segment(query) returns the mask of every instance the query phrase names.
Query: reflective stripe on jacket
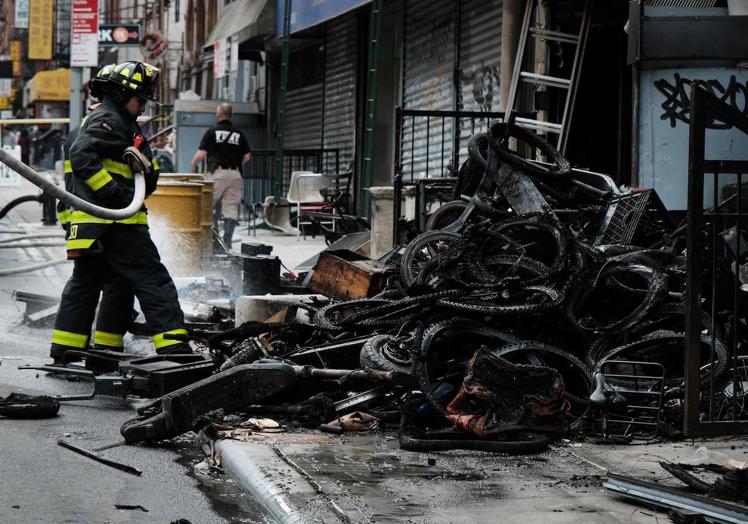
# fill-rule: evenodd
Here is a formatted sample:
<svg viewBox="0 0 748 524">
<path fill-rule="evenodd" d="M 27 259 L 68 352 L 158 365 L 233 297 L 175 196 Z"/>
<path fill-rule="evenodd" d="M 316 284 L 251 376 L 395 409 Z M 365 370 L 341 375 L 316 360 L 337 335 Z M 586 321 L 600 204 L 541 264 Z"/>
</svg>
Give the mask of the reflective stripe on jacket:
<svg viewBox="0 0 748 524">
<path fill-rule="evenodd" d="M 119 193 L 123 194 L 126 201 L 130 200 L 134 193 L 134 175 L 128 163 L 124 160 L 123 153 L 141 131 L 135 120 L 121 110 L 112 101 L 107 100 L 84 118 L 79 127 L 71 131 L 65 145 L 65 185 L 67 191 L 89 202 L 106 207 L 112 207 L 106 200 Z M 61 205 L 57 207 L 60 220 L 67 232 L 67 250 L 88 250 L 108 226 L 113 223 L 148 227 L 146 206 L 132 216 L 121 220 L 102 219 L 78 210 Z M 156 188 L 158 177 L 158 163 L 152 160 L 153 171 L 146 176 L 146 195 L 151 194 Z M 146 142 L 142 150 L 147 157 L 154 157 Z"/>
</svg>

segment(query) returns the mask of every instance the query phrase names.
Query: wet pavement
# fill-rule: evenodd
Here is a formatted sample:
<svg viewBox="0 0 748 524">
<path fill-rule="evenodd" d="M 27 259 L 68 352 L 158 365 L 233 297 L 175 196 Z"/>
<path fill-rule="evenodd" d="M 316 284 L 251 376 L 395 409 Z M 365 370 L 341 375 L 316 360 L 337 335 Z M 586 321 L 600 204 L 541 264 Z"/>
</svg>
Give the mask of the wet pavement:
<svg viewBox="0 0 748 524">
<path fill-rule="evenodd" d="M 477 522 L 528 523 L 535 522 L 589 524 L 604 522 L 619 523 L 651 523 L 667 521 L 665 513 L 648 510 L 608 494 L 601 487 L 604 471 L 574 456 L 586 448 L 555 446 L 544 453 L 518 456 L 472 451 L 458 451 L 431 453 L 414 453 L 401 450 L 393 434 L 379 433 L 358 436 L 326 437 L 322 443 L 317 433 L 269 442 L 242 444 L 268 477 L 284 488 L 288 499 L 301 513 L 306 521 L 341 522 L 402 522 L 425 523 Z M 309 483 L 319 488 L 315 492 L 309 489 Z"/>
<path fill-rule="evenodd" d="M 193 523 L 234 522 L 265 522 L 262 511 L 229 478 L 198 465 L 205 458 L 195 436 L 157 447 L 123 446 L 101 452 L 104 457 L 141 469 L 144 473 L 139 477 L 100 464 L 57 445 L 55 440 L 61 436 L 75 445 L 89 450 L 121 440 L 119 429 L 122 423 L 133 416 L 137 402 L 99 396 L 93 400 L 63 403 L 57 417 L 43 420 L 13 420 L 0 418 L 0 474 L 3 478 L 0 493 L 0 522 L 172 522 L 183 518 Z M 51 329 L 33 329 L 19 325 L 24 307 L 11 299 L 10 293 L 15 290 L 58 296 L 72 266 L 66 264 L 55 268 L 0 278 L 0 397 L 15 392 L 31 394 L 82 394 L 90 385 L 52 377 L 43 372 L 16 370 L 21 364 L 40 365 L 49 363 L 48 351 Z M 0 249 L 0 267 L 6 269 L 65 256 L 63 248 Z M 33 203 L 17 207 L 0 225 L 0 229 L 14 227 L 13 223 L 42 232 L 61 232 L 59 226 L 43 228 L 39 223 L 41 207 Z M 17 196 L 36 192 L 24 184 L 24 188 L 4 188 L 0 206 Z M 116 505 L 143 506 L 148 511 L 116 509 Z M 0 239 L 9 236 L 0 232 Z"/>
<path fill-rule="evenodd" d="M 251 441 L 242 443 L 243 450 L 282 494 L 284 499 L 305 522 L 361 522 L 454 523 L 458 522 L 547 523 L 597 524 L 602 522 L 652 524 L 670 521 L 666 512 L 645 507 L 605 491 L 601 485 L 608 471 L 675 487 L 684 487 L 658 465 L 661 460 L 676 462 L 692 459 L 698 447 L 704 445 L 742 461 L 748 454 L 748 446 L 744 439 L 717 439 L 637 445 L 604 445 L 585 442 L 558 441 L 543 453 L 516 456 L 465 450 L 430 453 L 415 453 L 400 450 L 394 432 L 333 436 L 312 431 L 277 435 L 256 435 Z"/>
</svg>

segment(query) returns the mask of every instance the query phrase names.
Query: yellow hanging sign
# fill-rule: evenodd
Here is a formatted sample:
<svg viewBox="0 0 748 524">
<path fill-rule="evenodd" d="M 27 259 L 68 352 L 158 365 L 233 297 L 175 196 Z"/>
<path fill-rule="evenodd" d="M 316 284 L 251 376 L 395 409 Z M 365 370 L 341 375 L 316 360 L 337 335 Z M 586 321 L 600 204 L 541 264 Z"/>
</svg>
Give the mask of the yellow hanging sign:
<svg viewBox="0 0 748 524">
<path fill-rule="evenodd" d="M 47 60 L 52 59 L 53 41 L 53 14 L 54 0 L 30 0 L 29 9 L 28 59 Z"/>
<path fill-rule="evenodd" d="M 37 73 L 31 81 L 29 97 L 30 101 L 69 101 L 70 95 L 70 69 L 59 69 L 52 71 L 45 71 Z"/>
</svg>

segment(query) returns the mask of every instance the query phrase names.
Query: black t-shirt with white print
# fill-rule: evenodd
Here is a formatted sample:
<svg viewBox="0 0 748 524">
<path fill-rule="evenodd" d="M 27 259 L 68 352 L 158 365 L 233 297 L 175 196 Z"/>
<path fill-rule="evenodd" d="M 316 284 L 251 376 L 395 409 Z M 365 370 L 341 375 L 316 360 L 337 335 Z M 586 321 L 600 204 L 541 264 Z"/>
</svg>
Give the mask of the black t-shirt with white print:
<svg viewBox="0 0 748 524">
<path fill-rule="evenodd" d="M 208 129 L 202 138 L 199 148 L 207 151 L 207 168 L 208 172 L 212 172 L 220 168 L 241 170 L 241 159 L 245 154 L 250 152 L 250 148 L 245 136 L 240 130 L 234 127 L 230 120 L 222 120 L 212 127 Z"/>
</svg>

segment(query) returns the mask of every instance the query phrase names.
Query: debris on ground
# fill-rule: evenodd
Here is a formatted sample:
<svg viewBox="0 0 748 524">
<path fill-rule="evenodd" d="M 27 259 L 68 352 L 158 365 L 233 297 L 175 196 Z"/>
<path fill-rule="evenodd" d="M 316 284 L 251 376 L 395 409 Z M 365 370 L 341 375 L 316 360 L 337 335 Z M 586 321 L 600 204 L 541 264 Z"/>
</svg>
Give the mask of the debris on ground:
<svg viewBox="0 0 748 524">
<path fill-rule="evenodd" d="M 742 523 L 748 521 L 748 509 L 745 505 L 748 501 L 748 472 L 741 470 L 729 470 L 713 482 L 707 482 L 687 472 L 677 465 L 661 463 L 662 467 L 689 489 L 685 489 L 609 473 L 602 485 L 611 492 L 637 501 L 646 506 L 658 506 L 669 510 L 671 518 L 674 522 L 701 522 Z"/>
<path fill-rule="evenodd" d="M 133 505 L 119 504 L 115 504 L 115 508 L 117 509 L 126 510 L 138 510 L 144 512 L 148 512 L 150 511 L 141 505 Z"/>
<path fill-rule="evenodd" d="M 202 354 L 201 360 L 166 370 L 158 359 L 146 367 L 119 361 L 108 373 L 125 386 L 117 391 L 156 399 L 120 428 L 127 443 L 153 442 L 208 428 L 217 437 L 248 439 L 256 433 L 310 426 L 327 432 L 397 430 L 402 448 L 418 451 L 469 449 L 514 453 L 537 453 L 562 435 L 620 443 L 678 436 L 684 418 L 685 228 L 674 223 L 653 189 L 619 188 L 605 175 L 575 169 L 540 137 L 506 124 L 495 124 L 490 131 L 471 138 L 458 186 L 472 188 L 470 193 L 433 211 L 425 232 L 415 235 L 376 261 L 356 252 L 338 249 L 321 253 L 313 270 L 279 286 L 300 296 L 273 308 L 267 317 L 231 325 L 233 298 L 222 279 L 198 279 L 179 289 L 191 315 L 187 335 L 178 335 Z M 732 318 L 702 311 L 702 383 L 726 394 L 729 357 L 724 340 L 737 336 Z M 721 263 L 713 268 L 727 287 L 735 281 L 729 249 L 718 249 Z M 552 163 L 532 162 L 508 147 L 510 137 L 544 154 Z M 224 422 L 231 415 L 240 414 L 250 425 Z M 703 289 L 704 296 L 720 298 L 723 288 Z"/>
<path fill-rule="evenodd" d="M 48 418 L 56 416 L 60 408 L 60 404 L 58 400 L 49 396 L 34 396 L 17 393 L 12 393 L 6 397 L 0 397 L 0 417 L 19 419 L 31 419 Z"/>
<path fill-rule="evenodd" d="M 138 469 L 128 465 L 108 459 L 99 455 L 98 453 L 88 451 L 72 444 L 62 438 L 57 438 L 57 444 L 61 446 L 93 460 L 114 468 L 137 476 L 142 476 L 142 471 Z"/>
</svg>

